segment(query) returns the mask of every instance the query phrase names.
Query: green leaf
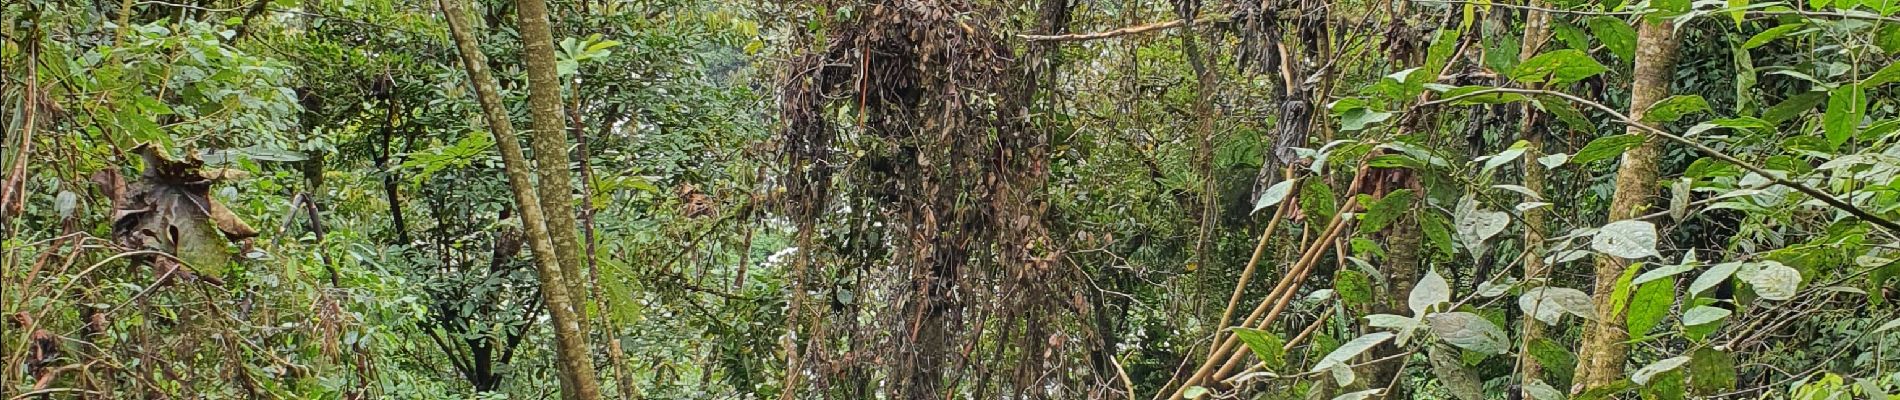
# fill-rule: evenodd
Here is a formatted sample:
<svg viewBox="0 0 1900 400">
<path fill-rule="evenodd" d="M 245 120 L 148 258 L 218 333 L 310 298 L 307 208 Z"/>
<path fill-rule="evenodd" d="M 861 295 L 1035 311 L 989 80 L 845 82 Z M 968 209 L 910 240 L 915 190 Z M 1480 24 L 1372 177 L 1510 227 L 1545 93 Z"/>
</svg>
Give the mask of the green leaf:
<svg viewBox="0 0 1900 400">
<path fill-rule="evenodd" d="M 1563 392 L 1541 379 L 1534 379 L 1523 385 L 1523 389 L 1531 400 L 1564 400 L 1565 397 Z"/>
<path fill-rule="evenodd" d="M 1684 326 L 1695 326 L 1702 325 L 1717 321 L 1727 317 L 1733 312 L 1723 308 L 1704 305 L 1702 306 L 1697 306 L 1683 313 L 1681 321 Z"/>
<path fill-rule="evenodd" d="M 1634 387 L 1628 379 L 1620 379 L 1609 384 L 1586 390 L 1571 400 L 1593 400 L 1615 398 L 1615 396 L 1627 391 Z"/>
<path fill-rule="evenodd" d="M 1433 374 L 1437 377 L 1440 384 L 1458 400 L 1483 400 L 1483 381 L 1474 369 L 1466 366 L 1459 356 L 1461 352 L 1456 348 L 1443 345 L 1432 345 L 1427 350 L 1427 359 L 1432 367 Z"/>
<path fill-rule="evenodd" d="M 1900 82 L 1900 62 L 1895 62 L 1889 64 L 1862 81 L 1859 85 L 1863 90 L 1872 89 L 1884 84 L 1896 82 Z"/>
<path fill-rule="evenodd" d="M 1611 309 L 1610 315 L 1621 315 L 1628 304 L 1629 296 L 1631 290 L 1635 289 L 1632 284 L 1633 279 L 1643 267 L 1645 263 L 1639 262 L 1630 264 L 1618 278 L 1613 287 L 1610 307 Z"/>
<path fill-rule="evenodd" d="M 1375 111 L 1365 108 L 1355 108 L 1346 111 L 1341 114 L 1341 125 L 1340 129 L 1343 131 L 1355 131 L 1362 130 L 1369 126 L 1385 121 L 1394 115 L 1392 113 Z"/>
<path fill-rule="evenodd" d="M 1709 347 L 1698 348 L 1692 355 L 1688 368 L 1688 377 L 1691 391 L 1696 394 L 1706 396 L 1711 396 L 1730 391 L 1736 389 L 1737 379 L 1733 358 L 1728 352 Z"/>
<path fill-rule="evenodd" d="M 1308 218 L 1319 221 L 1328 221 L 1339 208 L 1335 202 L 1335 195 L 1330 186 L 1320 179 L 1304 180 L 1304 185 L 1300 192 L 1299 206 L 1306 214 Z"/>
<path fill-rule="evenodd" d="M 1421 212 L 1419 220 L 1421 229 L 1425 234 L 1427 240 L 1443 254 L 1450 255 L 1456 255 L 1456 250 L 1449 225 L 1441 213 L 1435 212 Z"/>
<path fill-rule="evenodd" d="M 1540 365 L 1544 366 L 1553 378 L 1557 378 L 1561 381 L 1569 380 L 1577 363 L 1575 356 L 1568 348 L 1547 338 L 1539 337 L 1529 343 L 1528 350 L 1531 356 Z"/>
<path fill-rule="evenodd" d="M 1779 25 L 1761 32 L 1749 38 L 1742 46 L 1743 50 L 1753 49 L 1767 44 L 1786 35 L 1791 32 L 1798 29 L 1803 28 L 1806 24 L 1797 22 Z"/>
<path fill-rule="evenodd" d="M 1643 144 L 1645 137 L 1639 134 L 1624 134 L 1603 137 L 1595 139 L 1588 143 L 1571 158 L 1570 163 L 1575 164 L 1585 164 L 1596 161 L 1613 158 L 1619 156 L 1628 150 Z"/>
<path fill-rule="evenodd" d="M 1375 346 L 1393 338 L 1394 334 L 1390 332 L 1376 332 L 1363 335 L 1342 344 L 1318 361 L 1308 373 L 1315 373 L 1327 370 L 1335 366 L 1344 366 L 1347 362 Z"/>
<path fill-rule="evenodd" d="M 1635 259 L 1651 256 L 1660 256 L 1656 249 L 1657 243 L 1657 233 L 1654 225 L 1648 222 L 1640 220 L 1623 220 L 1608 224 L 1600 228 L 1591 243 L 1592 249 L 1599 252 L 1624 259 Z"/>
<path fill-rule="evenodd" d="M 1690 10 L 1691 4 L 1691 0 L 1652 0 L 1650 3 L 1651 7 L 1665 12 L 1650 15 L 1651 19 L 1668 17 L 1672 17 L 1686 13 Z"/>
<path fill-rule="evenodd" d="M 1642 115 L 1641 121 L 1651 123 L 1667 123 L 1676 121 L 1688 114 L 1711 110 L 1705 99 L 1698 95 L 1675 95 L 1652 104 Z"/>
<path fill-rule="evenodd" d="M 1384 389 L 1380 388 L 1378 389 L 1370 389 L 1345 393 L 1339 395 L 1333 398 L 1333 400 L 1362 400 L 1372 398 L 1379 395 Z"/>
<path fill-rule="evenodd" d="M 1511 78 L 1520 82 L 1533 83 L 1549 82 L 1555 84 L 1574 82 L 1605 72 L 1607 68 L 1591 57 L 1584 50 L 1564 49 L 1541 54 L 1523 62 L 1510 74 Z"/>
<path fill-rule="evenodd" d="M 1373 286 L 1370 276 L 1364 272 L 1352 269 L 1342 269 L 1335 273 L 1334 290 L 1339 296 L 1342 303 L 1348 307 L 1371 304 L 1374 297 Z"/>
<path fill-rule="evenodd" d="M 1527 290 L 1519 297 L 1518 302 L 1522 311 L 1547 325 L 1554 325 L 1558 323 L 1563 315 L 1567 313 L 1583 318 L 1593 318 L 1594 308 L 1592 301 L 1588 294 L 1576 289 L 1553 287 L 1540 287 Z"/>
<path fill-rule="evenodd" d="M 1839 147 L 1852 137 L 1855 130 L 1860 123 L 1867 109 L 1867 97 L 1860 85 L 1852 84 L 1841 86 L 1829 92 L 1828 101 L 1823 118 L 1824 132 L 1829 144 L 1835 147 Z"/>
<path fill-rule="evenodd" d="M 1451 295 L 1451 289 L 1448 281 L 1434 269 L 1427 272 L 1409 294 L 1407 305 L 1415 314 L 1423 315 L 1430 307 L 1449 302 Z"/>
<path fill-rule="evenodd" d="M 77 194 L 66 190 L 62 190 L 55 195 L 55 210 L 61 218 L 70 218 L 74 216 L 77 203 Z"/>
<path fill-rule="evenodd" d="M 1384 229 L 1389 223 L 1398 218 L 1411 208 L 1417 196 L 1409 189 L 1400 189 L 1387 194 L 1376 203 L 1372 204 L 1361 218 L 1360 232 L 1378 232 Z"/>
<path fill-rule="evenodd" d="M 1745 270 L 1736 276 L 1742 280 L 1750 284 L 1754 292 L 1763 299 L 1781 301 L 1792 299 L 1799 289 L 1803 279 L 1799 270 L 1776 261 L 1763 261 L 1759 269 Z"/>
<path fill-rule="evenodd" d="M 1634 53 L 1636 42 L 1636 32 L 1629 23 L 1621 19 L 1608 16 L 1598 16 L 1588 20 L 1587 24 L 1592 34 L 1607 48 L 1613 53 L 1625 60 L 1634 60 Z"/>
<path fill-rule="evenodd" d="M 1251 212 L 1256 213 L 1263 209 L 1274 206 L 1282 202 L 1290 193 L 1293 186 L 1299 179 L 1292 179 L 1290 180 L 1284 180 L 1269 187 L 1259 198 Z"/>
<path fill-rule="evenodd" d="M 1285 367 L 1284 352 L 1283 347 L 1285 342 L 1276 335 L 1262 330 L 1246 328 L 1235 328 L 1234 333 L 1256 356 L 1262 362 L 1270 369 L 1276 370 Z"/>
<path fill-rule="evenodd" d="M 1488 93 L 1473 95 L 1471 94 L 1487 90 L 1493 90 L 1499 88 L 1486 86 L 1463 86 L 1446 90 L 1440 97 L 1450 99 L 1457 98 L 1451 105 L 1491 105 L 1512 103 L 1530 99 L 1524 95 L 1516 93 Z"/>
<path fill-rule="evenodd" d="M 1818 92 L 1808 92 L 1793 96 L 1762 112 L 1761 119 L 1773 124 L 1778 125 L 1815 107 L 1828 99 L 1828 93 Z"/>
<path fill-rule="evenodd" d="M 1871 332 L 1873 333 L 1881 333 L 1898 328 L 1900 328 L 1900 317 L 1893 320 L 1883 324 Z"/>
<path fill-rule="evenodd" d="M 1645 337 L 1666 318 L 1674 303 L 1675 297 L 1675 283 L 1673 279 L 1665 279 L 1643 283 L 1637 288 L 1633 298 L 1629 302 L 1629 312 L 1625 319 L 1630 336 L 1639 338 Z"/>
<path fill-rule="evenodd" d="M 1445 342 L 1466 350 L 1491 355 L 1502 354 L 1508 351 L 1510 347 L 1508 338 L 1502 330 L 1492 322 L 1479 315 L 1467 312 L 1447 312 L 1434 314 L 1428 317 L 1433 333 Z"/>
<path fill-rule="evenodd" d="M 1662 373 L 1674 370 L 1688 363 L 1690 357 L 1682 356 L 1677 356 L 1652 363 L 1639 369 L 1631 376 L 1631 380 L 1638 384 L 1647 384 L 1653 378 Z"/>
<path fill-rule="evenodd" d="M 1697 295 L 1706 290 L 1724 282 L 1737 271 L 1742 264 L 1735 262 L 1716 264 L 1695 279 L 1688 288 L 1688 295 Z"/>
<path fill-rule="evenodd" d="M 1183 397 L 1189 399 L 1198 399 L 1207 396 L 1210 392 L 1210 390 L 1201 386 L 1192 386 L 1183 390 Z"/>
</svg>

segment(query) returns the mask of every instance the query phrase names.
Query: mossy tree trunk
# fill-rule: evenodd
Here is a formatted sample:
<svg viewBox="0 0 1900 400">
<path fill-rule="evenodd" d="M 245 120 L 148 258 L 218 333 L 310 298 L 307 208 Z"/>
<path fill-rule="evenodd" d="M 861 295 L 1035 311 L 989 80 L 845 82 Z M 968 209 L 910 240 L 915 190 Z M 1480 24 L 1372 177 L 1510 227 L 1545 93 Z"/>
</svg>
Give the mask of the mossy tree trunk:
<svg viewBox="0 0 1900 400">
<path fill-rule="evenodd" d="M 1631 260 L 1599 254 L 1595 263 L 1596 281 L 1593 294 L 1597 319 L 1586 329 L 1579 351 L 1579 359 L 1572 391 L 1579 392 L 1607 385 L 1621 377 L 1628 357 L 1627 333 L 1624 326 L 1622 313 L 1613 308 L 1613 294 L 1618 279 Z M 1640 120 L 1651 105 L 1667 96 L 1674 69 L 1673 63 L 1679 43 L 1669 22 L 1645 22 L 1639 27 L 1629 114 L 1631 119 Z M 1649 209 L 1657 189 L 1662 142 L 1658 138 L 1632 126 L 1627 133 L 1645 135 L 1644 143 L 1622 155 L 1615 181 L 1615 191 L 1608 212 L 1608 221 L 1616 221 L 1633 218 Z"/>
<path fill-rule="evenodd" d="M 526 65 L 532 125 L 531 142 L 539 183 L 539 200 L 545 213 L 547 228 L 558 254 L 563 273 L 561 277 L 571 293 L 578 296 L 586 293 L 580 272 L 584 266 L 573 202 L 574 192 L 569 170 L 568 145 L 564 136 L 566 132 L 561 94 L 562 87 L 556 65 L 557 61 L 545 0 L 516 0 L 516 5 L 523 50 L 522 57 Z M 585 319 L 585 312 L 577 316 Z"/>
<path fill-rule="evenodd" d="M 541 292 L 554 326 L 557 361 L 563 394 L 566 399 L 594 400 L 601 397 L 578 312 L 570 296 L 569 282 L 563 280 L 564 268 L 543 216 L 543 210 L 529 173 L 530 168 L 519 144 L 485 57 L 478 47 L 470 29 L 465 8 L 456 0 L 440 0 L 440 5 L 446 17 L 470 80 L 503 159 L 506 175 L 530 243 L 540 281 Z M 554 130 L 551 135 L 559 135 L 562 131 Z"/>
</svg>

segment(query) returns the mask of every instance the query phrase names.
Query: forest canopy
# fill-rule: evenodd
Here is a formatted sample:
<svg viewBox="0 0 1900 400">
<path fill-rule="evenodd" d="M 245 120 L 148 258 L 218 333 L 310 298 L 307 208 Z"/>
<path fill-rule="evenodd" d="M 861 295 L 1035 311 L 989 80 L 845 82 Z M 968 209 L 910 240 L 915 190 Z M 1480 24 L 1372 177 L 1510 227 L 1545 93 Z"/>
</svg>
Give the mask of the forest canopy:
<svg viewBox="0 0 1900 400">
<path fill-rule="evenodd" d="M 0 10 L 0 399 L 1373 399 L 1884 399 L 1900 392 L 1900 48 L 1900 0 L 782 0 L 17 0 Z"/>
</svg>

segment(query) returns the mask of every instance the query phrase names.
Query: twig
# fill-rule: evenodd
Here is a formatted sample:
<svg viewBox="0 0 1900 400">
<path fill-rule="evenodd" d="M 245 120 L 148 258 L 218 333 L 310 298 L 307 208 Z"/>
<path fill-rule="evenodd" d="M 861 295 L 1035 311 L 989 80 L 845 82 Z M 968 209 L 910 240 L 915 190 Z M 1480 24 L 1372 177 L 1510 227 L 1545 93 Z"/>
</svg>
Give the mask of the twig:
<svg viewBox="0 0 1900 400">
<path fill-rule="evenodd" d="M 1828 193 L 1788 179 L 1687 138 L 1669 133 L 1663 130 L 1630 118 L 1626 115 L 1606 105 L 1563 92 L 1546 90 L 1502 88 L 1480 90 L 1426 103 L 1426 106 L 1448 103 L 1475 96 L 1498 93 L 1506 93 L 1536 95 L 1550 95 L 1601 110 L 1625 124 L 1650 133 L 1656 136 L 1688 146 L 1699 152 L 1722 161 L 1730 163 L 1765 177 L 1777 184 L 1802 192 L 1830 205 L 1885 229 L 1890 233 L 1900 231 L 1900 224 L 1874 214 L 1839 199 Z"/>
<path fill-rule="evenodd" d="M 1213 15 L 1190 21 L 1183 19 L 1178 19 L 1157 23 L 1135 26 L 1100 32 L 1056 35 L 1041 35 L 1021 34 L 1016 36 L 1027 41 L 1036 42 L 1046 41 L 1061 42 L 1084 41 L 1111 38 L 1173 28 L 1226 21 L 1230 17 L 1223 15 Z"/>
<path fill-rule="evenodd" d="M 1629 11 L 1603 11 L 1569 10 L 1503 3 L 1481 3 L 1459 0 L 1413 0 L 1420 3 L 1451 4 L 1463 5 L 1470 4 L 1513 9 L 1537 11 L 1556 14 L 1582 15 L 1589 16 L 1621 16 L 1654 14 L 1663 10 Z M 1811 18 L 1852 19 L 1894 22 L 1900 22 L 1900 17 L 1883 16 L 1869 13 L 1864 14 L 1856 13 L 1825 11 L 1777 10 L 1750 10 L 1743 13 L 1748 16 L 1759 17 L 1794 15 Z M 1720 9 L 1704 11 L 1726 11 Z"/>
</svg>

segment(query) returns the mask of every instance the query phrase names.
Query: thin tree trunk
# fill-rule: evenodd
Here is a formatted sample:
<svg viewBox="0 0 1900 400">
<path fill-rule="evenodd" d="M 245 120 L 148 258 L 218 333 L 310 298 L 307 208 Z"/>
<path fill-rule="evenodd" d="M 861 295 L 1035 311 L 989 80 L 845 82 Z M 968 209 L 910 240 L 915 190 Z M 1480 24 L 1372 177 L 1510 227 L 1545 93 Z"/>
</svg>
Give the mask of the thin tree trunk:
<svg viewBox="0 0 1900 400">
<path fill-rule="evenodd" d="M 440 5 L 448 21 L 462 60 L 504 161 L 506 174 L 534 255 L 543 297 L 554 326 L 557 360 L 565 398 L 591 400 L 600 398 L 595 372 L 577 312 L 570 297 L 568 283 L 563 280 L 563 267 L 547 226 L 528 171 L 528 163 L 523 154 L 493 78 L 488 70 L 486 57 L 479 49 L 468 25 L 467 13 L 458 0 L 440 0 Z"/>
<path fill-rule="evenodd" d="M 1524 105 L 1519 136 L 1528 143 L 1523 159 L 1524 178 L 1523 185 L 1532 192 L 1542 195 L 1546 192 L 1546 169 L 1537 161 L 1543 154 L 1545 143 L 1544 134 L 1537 130 L 1537 110 L 1529 105 Z M 1535 285 L 1538 279 L 1548 275 L 1547 267 L 1542 261 L 1544 237 L 1547 227 L 1545 211 L 1540 209 L 1531 209 L 1522 213 L 1525 221 L 1524 242 L 1529 254 L 1524 258 L 1523 282 Z M 1550 38 L 1549 25 L 1550 17 L 1545 11 L 1529 10 L 1525 16 L 1525 31 L 1520 51 L 1520 60 L 1527 60 L 1536 55 Z M 1542 379 L 1542 366 L 1525 351 L 1520 351 L 1521 383 Z M 1527 350 L 1530 342 L 1544 336 L 1544 327 L 1535 319 L 1527 315 L 1522 318 L 1521 342 Z M 1529 6 L 1542 7 L 1543 1 L 1529 0 Z M 1536 201 L 1528 198 L 1524 201 Z"/>
<path fill-rule="evenodd" d="M 563 272 L 562 277 L 570 292 L 578 295 L 586 293 L 580 273 L 583 266 L 572 197 L 573 190 L 568 167 L 569 161 L 561 91 L 546 4 L 544 0 L 516 0 L 523 51 L 522 56 L 527 69 L 532 125 L 531 143 L 539 182 L 539 199 L 545 212 L 546 223 L 553 242 L 558 251 Z M 586 319 L 584 311 L 579 317 Z"/>
<path fill-rule="evenodd" d="M 1612 295 L 1618 278 L 1631 260 L 1603 255 L 1596 258 L 1594 296 L 1597 318 L 1586 330 L 1580 349 L 1573 393 L 1608 385 L 1622 375 L 1628 349 L 1622 314 L 1612 308 Z M 1673 27 L 1668 22 L 1644 22 L 1639 28 L 1629 117 L 1640 120 L 1648 107 L 1666 96 L 1674 70 L 1673 61 L 1679 44 L 1674 36 Z M 1639 129 L 1629 128 L 1628 133 L 1645 135 L 1646 142 L 1623 155 L 1616 177 L 1614 194 L 1608 213 L 1609 222 L 1630 219 L 1649 208 L 1656 191 L 1662 145 L 1655 137 Z"/>
</svg>

